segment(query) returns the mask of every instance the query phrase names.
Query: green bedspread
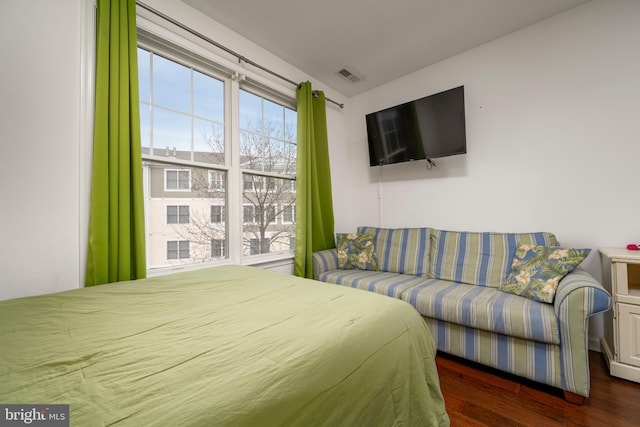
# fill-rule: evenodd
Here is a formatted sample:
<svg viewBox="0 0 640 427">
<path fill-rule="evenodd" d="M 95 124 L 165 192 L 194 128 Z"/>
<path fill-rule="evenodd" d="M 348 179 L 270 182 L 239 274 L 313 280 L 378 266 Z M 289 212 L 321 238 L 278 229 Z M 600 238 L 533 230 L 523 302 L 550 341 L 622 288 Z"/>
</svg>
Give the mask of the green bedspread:
<svg viewBox="0 0 640 427">
<path fill-rule="evenodd" d="M 225 266 L 34 297 L 0 301 L 0 403 L 71 404 L 70 425 L 211 426 L 423 426 L 448 424 L 434 360 L 436 347 L 418 312 L 404 302 L 373 293 L 321 283 L 251 267 Z"/>
</svg>

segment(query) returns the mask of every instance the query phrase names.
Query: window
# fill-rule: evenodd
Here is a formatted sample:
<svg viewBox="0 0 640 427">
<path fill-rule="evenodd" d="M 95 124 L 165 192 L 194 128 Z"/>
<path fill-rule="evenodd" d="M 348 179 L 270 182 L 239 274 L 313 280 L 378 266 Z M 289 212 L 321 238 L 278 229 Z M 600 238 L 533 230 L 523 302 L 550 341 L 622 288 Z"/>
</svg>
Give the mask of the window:
<svg viewBox="0 0 640 427">
<path fill-rule="evenodd" d="M 217 259 L 224 258 L 225 248 L 225 241 L 222 239 L 212 239 L 211 242 L 211 258 Z"/>
<path fill-rule="evenodd" d="M 243 222 L 246 224 L 251 224 L 256 223 L 255 207 L 252 205 L 247 205 L 243 206 Z"/>
<path fill-rule="evenodd" d="M 290 237 L 295 236 L 295 227 L 292 220 L 289 224 L 276 222 L 283 210 L 295 204 L 295 173 L 297 148 L 296 141 L 296 125 L 297 115 L 295 111 L 249 91 L 240 90 L 240 160 L 242 169 L 244 214 L 243 233 L 245 237 L 243 254 L 249 255 L 290 250 Z"/>
<path fill-rule="evenodd" d="M 218 224 L 224 222 L 224 213 L 223 206 L 217 205 L 212 205 L 211 208 L 211 223 L 212 223 Z"/>
<path fill-rule="evenodd" d="M 146 220 L 148 256 L 147 264 L 150 269 L 173 265 L 211 260 L 210 247 L 212 238 L 226 240 L 228 232 L 223 221 L 212 225 L 210 208 L 215 204 L 226 210 L 227 201 L 226 180 L 227 175 L 225 111 L 225 80 L 185 62 L 163 56 L 157 52 L 139 47 L 138 51 L 142 154 L 147 197 Z M 162 221 L 161 211 L 166 205 L 166 221 Z M 169 237 L 165 255 L 163 241 Z"/>
<path fill-rule="evenodd" d="M 264 221 L 270 223 L 271 223 L 275 222 L 276 218 L 276 206 L 272 205 L 267 205 L 264 212 L 265 216 Z"/>
<path fill-rule="evenodd" d="M 291 205 L 286 205 L 282 207 L 282 222 L 285 223 L 293 223 L 295 219 L 295 206 Z"/>
<path fill-rule="evenodd" d="M 167 224 L 188 224 L 190 216 L 189 215 L 189 205 L 167 205 Z"/>
<path fill-rule="evenodd" d="M 223 190 L 226 188 L 225 179 L 225 173 L 222 171 L 209 171 L 209 188 L 212 190 Z"/>
<path fill-rule="evenodd" d="M 268 238 L 263 239 L 255 238 L 251 238 L 249 241 L 249 247 L 250 255 L 254 255 L 264 253 L 268 251 L 261 247 L 263 245 L 267 247 L 271 246 L 270 245 L 270 239 Z"/>
<path fill-rule="evenodd" d="M 146 30 L 138 33 L 138 56 L 142 150 L 146 197 L 146 220 L 148 256 L 147 265 L 151 269 L 186 263 L 206 262 L 229 257 L 235 260 L 253 255 L 292 251 L 291 239 L 295 234 L 295 218 L 288 214 L 295 202 L 296 125 L 297 117 L 293 95 L 282 95 L 259 86 L 250 79 L 232 81 L 233 71 L 244 73 L 243 67 L 231 71 L 216 64 L 213 56 L 204 58 L 202 49 L 186 52 L 189 42 L 176 35 L 167 36 L 170 40 L 160 40 L 160 36 L 149 36 Z M 239 110 L 239 119 L 231 130 L 227 114 Z"/>
<path fill-rule="evenodd" d="M 167 241 L 167 260 L 190 259 L 190 241 Z"/>
<path fill-rule="evenodd" d="M 167 170 L 165 175 L 166 179 L 165 189 L 168 191 L 189 191 L 191 186 L 190 170 Z"/>
</svg>

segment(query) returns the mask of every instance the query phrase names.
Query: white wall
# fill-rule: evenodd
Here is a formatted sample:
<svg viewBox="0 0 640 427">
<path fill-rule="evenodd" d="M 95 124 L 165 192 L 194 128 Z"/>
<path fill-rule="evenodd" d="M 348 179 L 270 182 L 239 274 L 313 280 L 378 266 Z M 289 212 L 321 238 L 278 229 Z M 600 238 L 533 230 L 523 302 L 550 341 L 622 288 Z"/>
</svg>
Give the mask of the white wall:
<svg viewBox="0 0 640 427">
<path fill-rule="evenodd" d="M 0 227 L 0 299 L 47 293 L 76 288 L 83 286 L 86 252 L 90 179 L 92 103 L 85 76 L 93 64 L 87 60 L 87 44 L 91 34 L 91 17 L 93 0 L 1 0 L 0 5 L 0 138 L 3 153 L 0 157 L 0 178 L 2 205 Z M 344 98 L 297 69 L 180 2 L 168 0 L 148 0 L 146 3 L 260 64 L 295 81 L 311 80 L 315 89 L 325 90 L 328 97 L 343 103 Z M 344 112 L 328 103 L 327 116 L 330 139 L 344 136 Z M 295 87 L 284 82 L 285 89 L 295 96 Z M 274 80 L 276 85 L 283 85 L 282 81 Z"/>
<path fill-rule="evenodd" d="M 80 0 L 51 1 L 47 0 L 3 0 L 0 4 L 0 55 L 1 60 L 0 99 L 0 121 L 2 154 L 0 158 L 0 181 L 2 188 L 2 202 L 0 232 L 3 242 L 0 246 L 0 299 L 69 289 L 79 286 L 79 224 L 80 88 L 81 13 L 82 9 Z"/>
<path fill-rule="evenodd" d="M 640 241 L 640 193 L 638 173 L 640 164 L 640 51 L 637 47 L 640 36 L 640 1 L 597 0 L 384 85 L 350 100 L 348 138 L 351 193 L 353 200 L 351 212 L 338 213 L 341 233 L 363 224 L 390 226 L 430 226 L 443 229 L 477 231 L 552 231 L 563 245 L 595 248 L 583 265 L 597 277 L 601 277 L 597 247 L 620 246 Z M 369 168 L 364 116 L 368 113 L 454 87 L 464 84 L 466 100 L 467 154 L 436 160 L 437 168 L 427 171 L 424 162 Z M 592 326 L 592 337 L 601 335 L 601 317 Z"/>
</svg>

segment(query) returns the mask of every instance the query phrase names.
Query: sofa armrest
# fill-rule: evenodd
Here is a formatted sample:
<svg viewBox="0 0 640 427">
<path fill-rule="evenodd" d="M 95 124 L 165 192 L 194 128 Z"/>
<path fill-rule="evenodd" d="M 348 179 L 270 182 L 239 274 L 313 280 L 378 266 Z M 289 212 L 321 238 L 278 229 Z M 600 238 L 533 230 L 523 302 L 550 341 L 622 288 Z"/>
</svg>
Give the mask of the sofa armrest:
<svg viewBox="0 0 640 427">
<path fill-rule="evenodd" d="M 557 289 L 554 306 L 558 321 L 560 336 L 560 353 L 563 376 L 563 389 L 584 396 L 589 396 L 588 333 L 588 319 L 592 316 L 610 310 L 612 301 L 611 296 L 597 280 L 585 270 L 577 268 L 561 280 Z"/>
<path fill-rule="evenodd" d="M 337 249 L 333 248 L 312 253 L 313 277 L 314 279 L 318 280 L 320 274 L 326 271 L 337 270 L 338 268 L 338 260 Z"/>
</svg>

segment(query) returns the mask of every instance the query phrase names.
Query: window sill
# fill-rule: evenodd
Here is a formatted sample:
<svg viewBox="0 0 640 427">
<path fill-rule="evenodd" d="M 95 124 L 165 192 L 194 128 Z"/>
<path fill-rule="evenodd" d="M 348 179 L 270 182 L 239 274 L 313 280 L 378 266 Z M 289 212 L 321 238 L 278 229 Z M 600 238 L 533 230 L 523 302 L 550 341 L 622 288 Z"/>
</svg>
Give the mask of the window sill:
<svg viewBox="0 0 640 427">
<path fill-rule="evenodd" d="M 247 265 L 259 267 L 264 268 L 270 268 L 283 266 L 288 265 L 293 265 L 294 253 L 292 252 L 278 252 L 280 253 L 275 253 L 256 255 L 251 256 L 247 257 L 243 257 L 240 263 L 242 265 Z"/>
<path fill-rule="evenodd" d="M 248 256 L 243 258 L 238 264 L 243 265 L 252 266 L 269 269 L 279 269 L 289 267 L 293 268 L 293 262 L 294 256 L 293 252 L 281 252 L 276 253 Z M 228 259 L 199 263 L 162 267 L 155 268 L 147 271 L 147 277 L 156 277 L 184 271 L 189 271 L 218 266 L 237 264 Z"/>
</svg>

